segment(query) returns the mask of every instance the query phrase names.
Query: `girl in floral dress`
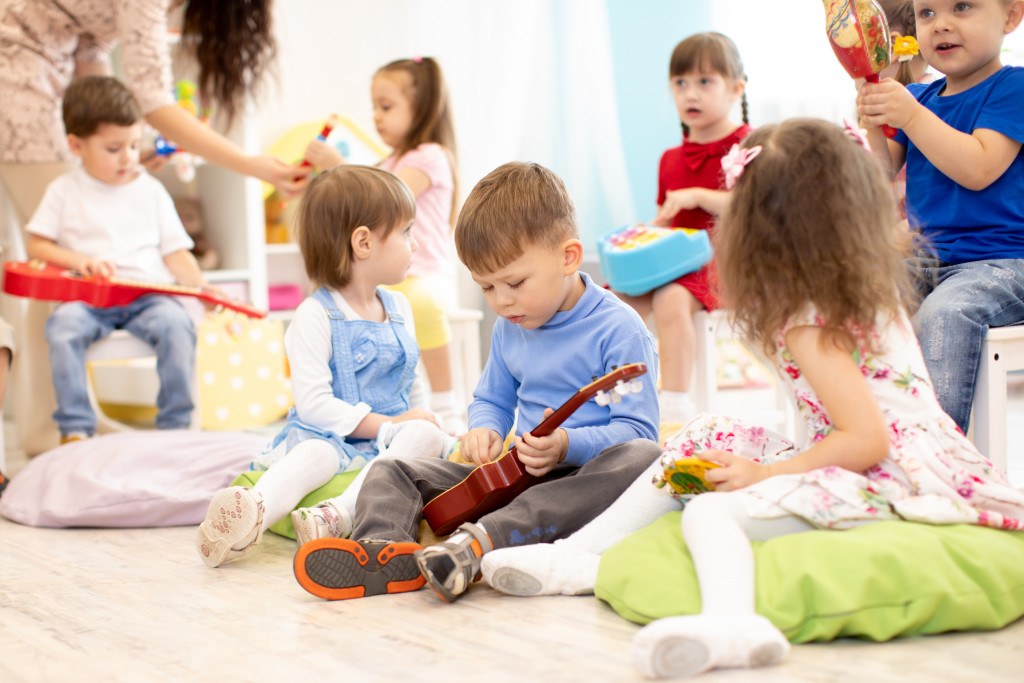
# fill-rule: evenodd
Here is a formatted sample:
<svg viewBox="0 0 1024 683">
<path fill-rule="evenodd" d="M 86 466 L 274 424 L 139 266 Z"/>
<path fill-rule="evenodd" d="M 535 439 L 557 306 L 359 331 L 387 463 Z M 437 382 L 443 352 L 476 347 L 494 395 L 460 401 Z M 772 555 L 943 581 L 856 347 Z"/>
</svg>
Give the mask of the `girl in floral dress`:
<svg viewBox="0 0 1024 683">
<path fill-rule="evenodd" d="M 634 663 L 649 677 L 693 675 L 713 668 L 762 666 L 782 661 L 790 646 L 781 632 L 755 611 L 753 553 L 749 542 L 814 529 L 845 529 L 880 520 L 903 520 L 935 524 L 963 523 L 1024 530 L 1024 497 L 961 433 L 938 404 L 900 294 L 913 291 L 891 227 L 896 215 L 891 191 L 878 166 L 863 148 L 861 132 L 812 119 L 795 119 L 755 131 L 723 161 L 727 186 L 735 188 L 716 238 L 722 291 L 739 329 L 765 349 L 794 396 L 806 435 L 792 442 L 767 430 L 724 417 L 699 416 L 665 446 L 676 456 L 693 455 L 722 465 L 705 473 L 717 490 L 693 497 L 685 504 L 681 529 L 694 561 L 702 598 L 702 614 L 659 619 L 643 628 L 633 640 Z M 671 497 L 642 476 L 607 511 L 571 537 L 552 545 L 496 551 L 483 563 L 484 578 L 496 588 L 513 594 L 592 593 L 600 552 L 674 506 Z"/>
</svg>

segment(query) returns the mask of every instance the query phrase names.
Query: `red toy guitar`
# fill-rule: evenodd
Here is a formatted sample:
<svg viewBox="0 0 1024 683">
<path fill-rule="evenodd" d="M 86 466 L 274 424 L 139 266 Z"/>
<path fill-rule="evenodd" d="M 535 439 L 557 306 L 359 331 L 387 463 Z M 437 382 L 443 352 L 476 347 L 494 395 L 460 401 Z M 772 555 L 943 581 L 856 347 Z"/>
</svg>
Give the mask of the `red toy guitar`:
<svg viewBox="0 0 1024 683">
<path fill-rule="evenodd" d="M 487 513 L 505 505 L 526 489 L 543 480 L 526 472 L 513 446 L 508 452 L 494 461 L 476 468 L 461 482 L 428 503 L 423 509 L 423 516 L 438 536 L 448 535 L 464 522 L 475 520 Z M 586 401 L 596 396 L 599 405 L 617 402 L 628 393 L 637 393 L 641 390 L 639 382 L 626 382 L 647 373 L 645 363 L 633 363 L 616 369 L 582 388 L 529 433 L 535 436 L 548 436 Z M 612 392 L 605 391 L 610 387 L 614 387 Z"/>
<path fill-rule="evenodd" d="M 144 295 L 154 293 L 189 296 L 234 310 L 250 317 L 261 318 L 267 316 L 266 312 L 247 305 L 198 288 L 172 284 L 161 284 L 114 278 L 103 279 L 83 276 L 74 271 L 40 261 L 16 262 L 12 261 L 4 264 L 3 291 L 11 295 L 49 301 L 81 301 L 100 308 L 126 305 Z"/>
</svg>

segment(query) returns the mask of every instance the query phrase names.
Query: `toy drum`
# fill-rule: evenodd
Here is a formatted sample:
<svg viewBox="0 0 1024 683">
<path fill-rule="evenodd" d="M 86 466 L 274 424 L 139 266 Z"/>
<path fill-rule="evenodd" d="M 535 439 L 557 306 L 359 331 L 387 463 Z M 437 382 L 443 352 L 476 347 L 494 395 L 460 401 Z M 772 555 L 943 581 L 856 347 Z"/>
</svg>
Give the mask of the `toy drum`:
<svg viewBox="0 0 1024 683">
<path fill-rule="evenodd" d="M 599 239 L 598 248 L 601 271 L 613 290 L 632 296 L 643 294 L 672 281 L 688 273 L 694 272 L 710 261 L 713 253 L 707 231 L 701 230 L 636 225 L 623 228 L 607 234 Z"/>
</svg>

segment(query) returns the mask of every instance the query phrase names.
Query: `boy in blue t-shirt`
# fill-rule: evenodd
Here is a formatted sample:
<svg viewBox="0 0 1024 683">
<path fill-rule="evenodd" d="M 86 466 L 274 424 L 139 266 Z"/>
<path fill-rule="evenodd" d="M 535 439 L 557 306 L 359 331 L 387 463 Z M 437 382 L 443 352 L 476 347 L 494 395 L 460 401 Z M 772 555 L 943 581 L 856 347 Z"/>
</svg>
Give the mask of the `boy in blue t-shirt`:
<svg viewBox="0 0 1024 683">
<path fill-rule="evenodd" d="M 1024 322 L 1024 156 L 1021 152 L 1024 129 L 1024 68 L 1001 65 L 1002 37 L 1016 29 L 1024 16 L 1024 0 L 916 0 L 917 35 L 924 60 L 946 77 L 927 84 L 912 84 L 905 88 L 892 79 L 862 86 L 857 99 L 858 111 L 875 153 L 897 171 L 907 162 L 907 216 L 911 227 L 919 232 L 924 242 L 913 267 L 918 270 L 922 304 L 914 319 L 917 334 L 940 404 L 965 433 L 968 429 L 982 347 L 988 328 Z M 879 127 L 884 123 L 901 129 L 887 147 Z"/>
<path fill-rule="evenodd" d="M 583 257 L 574 208 L 563 183 L 550 171 L 535 164 L 508 163 L 482 178 L 467 198 L 454 231 L 457 251 L 499 319 L 495 324 L 489 357 L 469 408 L 469 430 L 461 439 L 461 455 L 478 466 L 499 457 L 504 436 L 516 425 L 515 448 L 527 472 L 542 479 L 509 504 L 459 528 L 447 541 L 423 549 L 414 544 L 424 505 L 469 476 L 474 465 L 424 458 L 377 460 L 367 474 L 357 501 L 351 539 L 319 538 L 303 545 L 295 559 L 295 574 L 301 585 L 313 594 L 331 600 L 416 590 L 426 581 L 445 601 L 454 601 L 478 575 L 482 556 L 496 547 L 555 541 L 582 527 L 613 501 L 659 456 L 656 380 L 657 362 L 652 336 L 636 312 L 578 270 Z M 584 403 L 549 436 L 535 436 L 527 432 L 579 390 L 617 367 L 638 362 L 647 364 L 648 373 L 638 378 L 644 391 L 611 404 Z"/>
</svg>

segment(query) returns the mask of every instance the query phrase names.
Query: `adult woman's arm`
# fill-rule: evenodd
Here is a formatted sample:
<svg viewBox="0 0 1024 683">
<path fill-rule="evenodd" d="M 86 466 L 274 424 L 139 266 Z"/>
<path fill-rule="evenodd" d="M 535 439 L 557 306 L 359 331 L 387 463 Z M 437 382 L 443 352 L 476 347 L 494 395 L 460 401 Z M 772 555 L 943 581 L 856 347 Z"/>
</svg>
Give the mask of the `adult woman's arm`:
<svg viewBox="0 0 1024 683">
<path fill-rule="evenodd" d="M 176 105 L 169 105 L 158 109 L 146 115 L 146 121 L 165 137 L 189 152 L 200 156 L 209 162 L 246 175 L 254 176 L 272 184 L 280 190 L 285 197 L 294 197 L 304 190 L 311 168 L 287 164 L 273 156 L 265 155 L 246 155 L 233 143 L 197 119 L 183 108 Z"/>
</svg>

